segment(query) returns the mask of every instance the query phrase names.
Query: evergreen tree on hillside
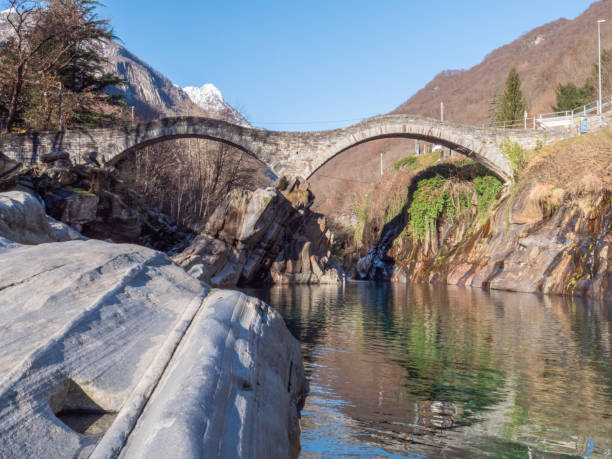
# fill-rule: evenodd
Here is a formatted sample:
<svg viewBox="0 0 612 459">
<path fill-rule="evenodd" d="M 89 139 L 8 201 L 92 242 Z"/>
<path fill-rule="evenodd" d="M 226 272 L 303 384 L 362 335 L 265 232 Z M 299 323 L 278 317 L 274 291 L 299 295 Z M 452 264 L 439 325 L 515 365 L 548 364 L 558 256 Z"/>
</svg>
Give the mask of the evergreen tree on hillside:
<svg viewBox="0 0 612 459">
<path fill-rule="evenodd" d="M 501 117 L 500 113 L 501 109 L 502 94 L 500 89 L 496 88 L 494 92 L 490 103 L 488 108 L 487 115 L 490 125 L 496 125 Z"/>
<path fill-rule="evenodd" d="M 526 101 L 521 89 L 521 83 L 519 75 L 515 68 L 512 68 L 508 75 L 504 92 L 499 105 L 498 117 L 497 122 L 510 122 L 505 125 L 508 127 L 513 127 L 521 125 L 527 105 Z"/>
<path fill-rule="evenodd" d="M 585 105 L 592 101 L 594 88 L 588 83 L 581 87 L 576 86 L 574 83 L 569 83 L 565 85 L 560 84 L 556 90 L 556 105 L 551 108 L 555 112 L 570 111 Z"/>
</svg>

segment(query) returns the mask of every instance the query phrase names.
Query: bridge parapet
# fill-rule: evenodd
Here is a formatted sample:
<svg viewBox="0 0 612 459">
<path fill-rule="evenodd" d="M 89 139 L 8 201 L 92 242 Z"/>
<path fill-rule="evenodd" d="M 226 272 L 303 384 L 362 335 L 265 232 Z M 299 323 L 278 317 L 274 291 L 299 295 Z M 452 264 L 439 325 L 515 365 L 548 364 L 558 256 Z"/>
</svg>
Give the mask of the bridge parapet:
<svg viewBox="0 0 612 459">
<path fill-rule="evenodd" d="M 67 151 L 75 162 L 80 162 L 93 151 L 111 165 L 131 154 L 137 154 L 138 149 L 145 145 L 176 138 L 200 138 L 220 141 L 238 148 L 256 157 L 268 166 L 276 175 L 297 175 L 307 177 L 336 155 L 355 145 L 379 138 L 403 137 L 423 140 L 442 145 L 472 158 L 481 163 L 505 180 L 509 180 L 512 174 L 509 162 L 500 149 L 500 145 L 506 136 L 524 148 L 534 148 L 539 140 L 544 143 L 570 136 L 566 133 L 529 130 L 509 130 L 493 128 L 481 128 L 441 122 L 433 119 L 404 115 L 386 115 L 372 118 L 348 127 L 325 131 L 303 132 L 284 132 L 245 127 L 215 119 L 194 117 L 167 118 L 129 127 L 58 132 L 33 132 L 3 138 L 0 142 L 0 153 L 24 163 L 37 162 L 41 155 L 54 151 Z"/>
</svg>

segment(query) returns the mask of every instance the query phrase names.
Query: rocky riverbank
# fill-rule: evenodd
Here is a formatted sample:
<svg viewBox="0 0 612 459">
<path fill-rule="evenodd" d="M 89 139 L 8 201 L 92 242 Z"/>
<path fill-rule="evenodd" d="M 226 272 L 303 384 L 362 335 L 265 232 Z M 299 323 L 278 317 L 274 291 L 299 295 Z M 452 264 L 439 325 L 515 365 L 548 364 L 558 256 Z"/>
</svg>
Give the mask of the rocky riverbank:
<svg viewBox="0 0 612 459">
<path fill-rule="evenodd" d="M 72 165 L 65 154 L 56 153 L 44 156 L 42 163 L 20 168 L 9 161 L 0 164 L 0 190 L 19 190 L 27 192 L 41 201 L 48 216 L 85 237 L 123 243 L 135 243 L 169 253 L 176 262 L 197 278 L 214 287 L 245 285 L 342 283 L 345 275 L 332 255 L 334 239 L 324 216 L 310 211 L 314 198 L 306 182 L 298 178 L 278 180 L 276 187 L 254 190 L 232 189 L 205 222 L 192 228 L 181 226 L 173 219 L 148 205 L 146 197 L 138 194 L 119 175 L 115 169 L 101 164 L 93 156 L 86 164 Z"/>
<path fill-rule="evenodd" d="M 129 184 L 120 180 L 114 168 L 102 164 L 93 156 L 84 164 L 72 164 L 65 153 L 53 153 L 43 157 L 41 163 L 24 166 L 13 164 L 10 160 L 0 161 L 0 191 L 18 190 L 27 192 L 38 198 L 43 205 L 44 212 L 56 220 L 67 225 L 87 237 L 121 243 L 133 243 L 164 251 L 177 251 L 185 247 L 195 233 L 188 228 L 178 225 L 174 219 L 149 206 L 145 198 L 133 191 Z"/>
<path fill-rule="evenodd" d="M 211 290 L 174 263 L 163 253 L 137 245 L 90 240 L 46 215 L 38 198 L 30 193 L 15 191 L 0 195 L 0 321 L 4 329 L 0 339 L 0 457 L 107 457 L 160 456 L 204 457 L 212 450 L 220 457 L 297 457 L 299 452 L 299 415 L 306 389 L 299 343 L 291 336 L 279 314 L 265 304 L 235 291 Z"/>
<path fill-rule="evenodd" d="M 612 134 L 603 132 L 557 144 L 540 151 L 520 152 L 524 166 L 517 174 L 516 183 L 506 189 L 469 161 L 459 158 L 410 171 L 399 171 L 387 181 L 403 181 L 407 184 L 401 194 L 386 193 L 379 211 L 366 216 L 363 227 L 380 229 L 370 236 L 372 247 L 354 266 L 354 277 L 407 282 L 444 283 L 514 291 L 608 298 L 612 293 L 612 272 L 610 251 L 612 243 L 612 190 L 610 173 Z"/>
<path fill-rule="evenodd" d="M 187 249 L 172 258 L 197 278 L 215 286 L 285 284 L 294 283 L 299 284 L 342 283 L 344 275 L 332 256 L 333 235 L 326 225 L 326 218 L 309 210 L 314 198 L 306 183 L 299 179 L 281 180 L 276 188 L 259 189 L 255 191 L 232 190 L 216 209 L 200 233 Z"/>
</svg>

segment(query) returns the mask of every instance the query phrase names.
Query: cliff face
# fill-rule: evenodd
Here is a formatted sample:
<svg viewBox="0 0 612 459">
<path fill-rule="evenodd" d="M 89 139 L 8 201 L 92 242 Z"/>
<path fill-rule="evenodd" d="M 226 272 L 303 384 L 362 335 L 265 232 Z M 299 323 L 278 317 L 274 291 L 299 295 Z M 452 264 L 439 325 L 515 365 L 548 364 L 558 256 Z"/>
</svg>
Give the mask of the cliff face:
<svg viewBox="0 0 612 459">
<path fill-rule="evenodd" d="M 433 246 L 403 238 L 397 239 L 389 255 L 397 261 L 391 280 L 399 282 L 424 282 L 453 284 L 522 292 L 533 292 L 553 294 L 568 294 L 601 298 L 612 295 L 611 235 L 612 209 L 609 193 L 585 197 L 581 202 L 557 203 L 552 187 L 534 185 L 525 188 L 514 197 L 508 196 L 500 204 L 490 219 L 471 234 L 474 222 L 467 218 L 450 225 L 442 222 L 436 229 L 441 239 Z"/>
<path fill-rule="evenodd" d="M 112 91 L 121 94 L 125 97 L 128 106 L 135 106 L 135 115 L 144 120 L 149 120 L 167 116 L 194 115 L 207 116 L 207 111 L 193 103 L 187 94 L 180 88 L 174 85 L 169 79 L 136 56 L 124 47 L 113 41 L 104 44 L 104 54 L 107 59 L 106 70 L 116 74 L 126 81 L 125 85 L 116 88 Z"/>
<path fill-rule="evenodd" d="M 273 188 L 259 189 L 254 191 L 232 190 L 216 209 L 201 232 L 187 249 L 172 258 L 195 277 L 215 286 L 278 284 L 296 283 L 301 284 L 342 283 L 343 275 L 336 265 L 332 256 L 333 237 L 324 217 L 309 210 L 313 199 L 306 183 L 295 179 L 291 181 L 281 180 L 277 189 Z"/>
<path fill-rule="evenodd" d="M 506 189 L 461 158 L 442 161 L 412 173 L 401 171 L 387 178 L 370 192 L 361 209 L 364 217 L 357 229 L 358 240 L 371 250 L 355 264 L 355 276 L 363 278 L 388 279 L 397 282 L 421 282 L 453 284 L 505 290 L 606 298 L 612 295 L 612 273 L 610 249 L 612 242 L 612 176 L 611 159 L 612 133 L 602 132 L 561 142 L 543 150 L 519 153 L 527 165 L 518 175 L 517 183 Z M 403 191 L 388 187 L 394 180 L 405 185 Z"/>
</svg>

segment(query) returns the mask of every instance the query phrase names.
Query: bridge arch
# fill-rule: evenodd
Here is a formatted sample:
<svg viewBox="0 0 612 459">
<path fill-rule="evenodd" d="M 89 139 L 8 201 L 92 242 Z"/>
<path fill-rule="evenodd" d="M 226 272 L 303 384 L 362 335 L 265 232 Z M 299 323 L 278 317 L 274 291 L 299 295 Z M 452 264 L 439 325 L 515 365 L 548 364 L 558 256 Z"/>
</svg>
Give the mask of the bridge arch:
<svg viewBox="0 0 612 459">
<path fill-rule="evenodd" d="M 442 122 L 431 119 L 406 115 L 385 115 L 372 118 L 348 127 L 333 130 L 309 132 L 282 132 L 242 126 L 215 119 L 198 117 L 184 117 L 166 118 L 136 125 L 105 129 L 81 130 L 59 132 L 36 132 L 15 136 L 0 145 L 0 153 L 22 162 L 35 162 L 42 154 L 59 150 L 68 152 L 76 162 L 81 161 L 84 154 L 95 151 L 110 164 L 115 164 L 127 155 L 146 145 L 177 138 L 197 138 L 213 140 L 233 146 L 255 157 L 265 164 L 278 176 L 283 175 L 309 177 L 330 159 L 356 145 L 378 139 L 400 137 L 421 140 L 442 145 L 472 158 L 482 164 L 507 182 L 511 180 L 512 172 L 508 158 L 500 151 L 500 145 L 506 136 L 524 148 L 534 148 L 538 140 L 546 143 L 563 137 L 547 132 L 546 138 L 542 138 L 542 131 L 481 128 Z"/>
<path fill-rule="evenodd" d="M 320 162 L 315 163 L 312 169 L 306 177 L 309 178 L 327 164 L 334 158 L 346 152 L 356 146 L 365 144 L 374 141 L 384 139 L 402 138 L 408 140 L 417 140 L 426 142 L 436 145 L 440 145 L 458 153 L 462 154 L 477 161 L 506 182 L 509 178 L 503 170 L 499 170 L 498 165 L 489 161 L 486 157 L 478 155 L 475 152 L 464 146 L 448 140 L 432 136 L 406 133 L 393 133 L 391 134 L 383 134 L 371 136 L 348 145 L 340 145 L 336 147 L 337 151 L 331 150 L 330 154 Z"/>
</svg>

